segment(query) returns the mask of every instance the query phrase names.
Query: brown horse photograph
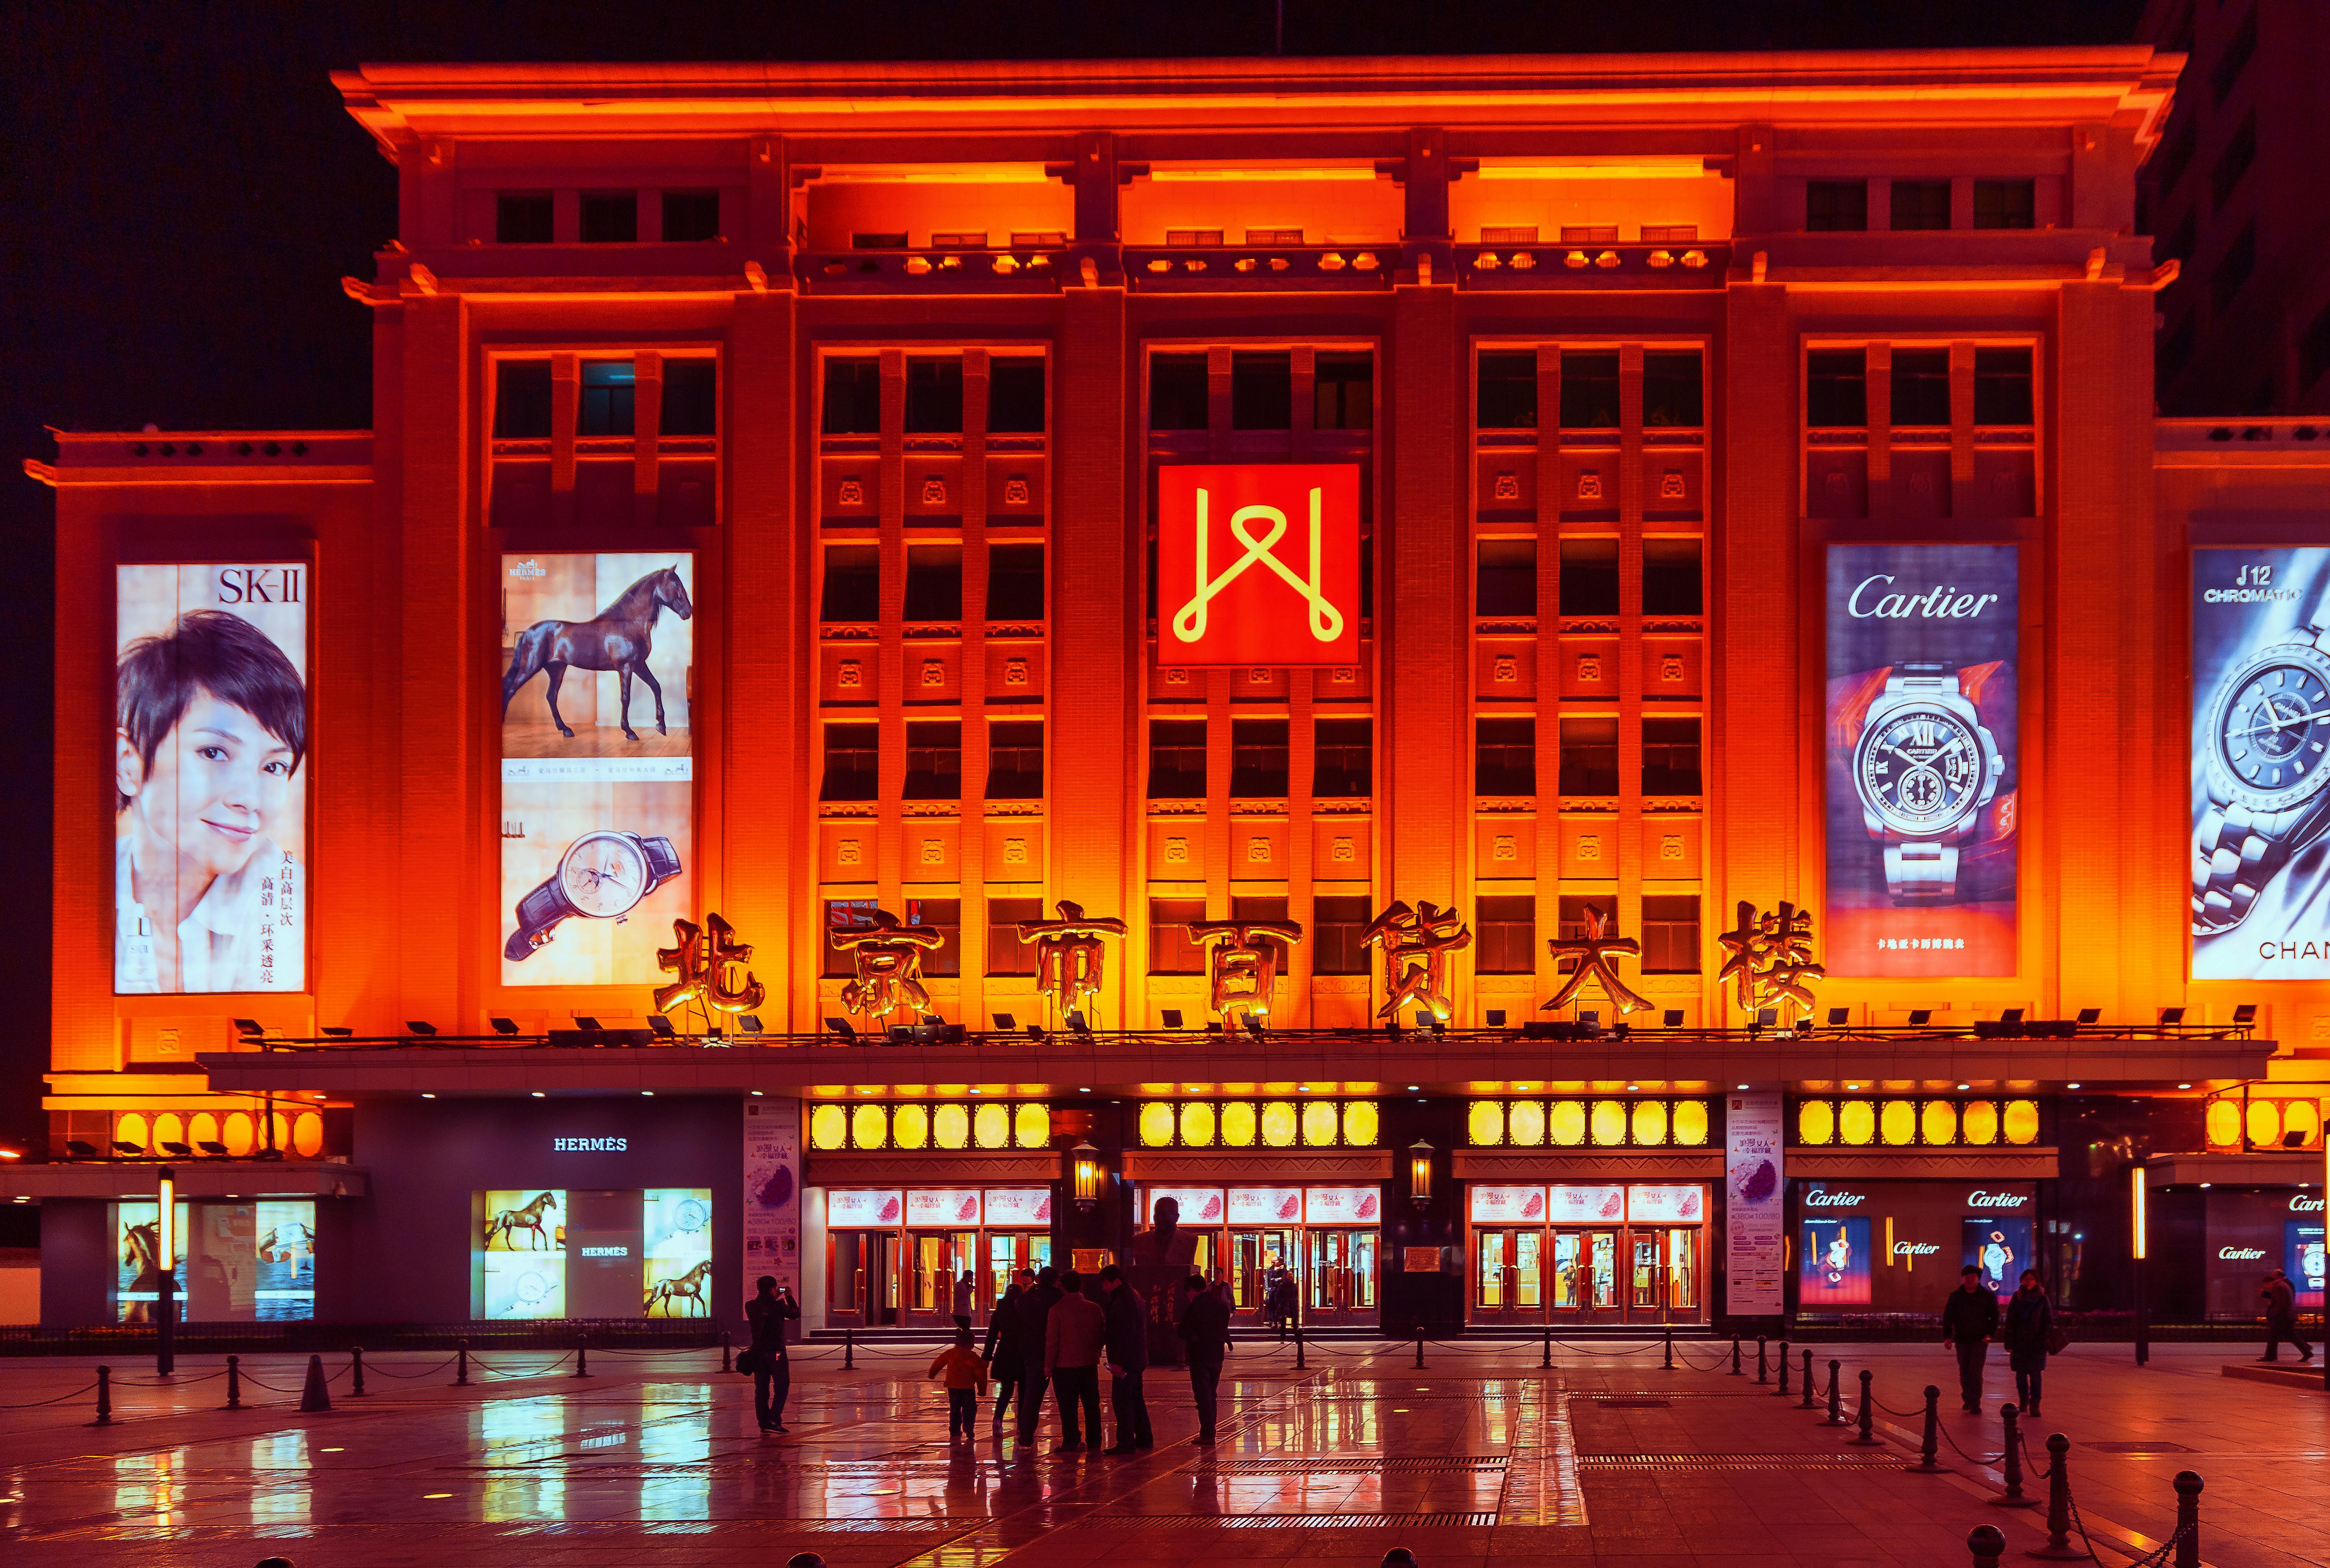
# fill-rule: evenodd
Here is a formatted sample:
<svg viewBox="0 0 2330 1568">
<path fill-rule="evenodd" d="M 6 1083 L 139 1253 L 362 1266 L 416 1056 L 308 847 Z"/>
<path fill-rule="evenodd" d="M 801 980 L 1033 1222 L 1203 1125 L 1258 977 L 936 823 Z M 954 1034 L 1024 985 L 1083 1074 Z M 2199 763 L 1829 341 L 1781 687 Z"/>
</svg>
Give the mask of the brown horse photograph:
<svg viewBox="0 0 2330 1568">
<path fill-rule="evenodd" d="M 654 699 L 658 733 L 668 734 L 663 688 L 649 667 L 654 627 L 667 608 L 683 621 L 693 618 L 693 603 L 677 568 L 665 566 L 636 581 L 594 618 L 581 622 L 543 619 L 516 636 L 502 684 L 504 720 L 516 695 L 537 674 L 546 675 L 546 702 L 552 722 L 561 735 L 572 741 L 576 733 L 559 712 L 559 696 L 567 669 L 616 673 L 620 678 L 619 725 L 627 741 L 639 741 L 628 719 L 634 677 L 646 685 Z"/>
<path fill-rule="evenodd" d="M 687 1316 L 709 1316 L 709 1308 L 705 1294 L 711 1280 L 712 1262 L 708 1258 L 701 1261 L 685 1274 L 656 1281 L 647 1289 L 642 1316 L 652 1317 L 657 1305 L 661 1304 L 667 1318 L 673 1317 L 675 1303 L 685 1302 L 691 1308 Z"/>
<path fill-rule="evenodd" d="M 554 1245 L 544 1228 L 545 1212 L 559 1207 L 555 1195 L 549 1192 L 541 1192 L 529 1204 L 519 1209 L 500 1211 L 490 1217 L 487 1223 L 481 1250 L 490 1250 L 497 1236 L 501 1241 L 505 1251 L 516 1251 L 514 1236 L 521 1231 L 529 1234 L 529 1250 Z"/>
</svg>

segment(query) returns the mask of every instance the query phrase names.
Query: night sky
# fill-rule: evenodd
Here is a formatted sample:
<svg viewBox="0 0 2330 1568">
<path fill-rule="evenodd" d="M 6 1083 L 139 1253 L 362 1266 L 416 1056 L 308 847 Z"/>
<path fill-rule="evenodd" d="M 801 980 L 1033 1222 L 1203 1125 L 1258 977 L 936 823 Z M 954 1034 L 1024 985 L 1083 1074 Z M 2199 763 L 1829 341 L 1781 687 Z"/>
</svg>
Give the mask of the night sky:
<svg viewBox="0 0 2330 1568">
<path fill-rule="evenodd" d="M 1 634 L 12 678 L 0 686 L 0 732 L 11 741 L 5 818 L 16 844 L 9 921 L 0 928 L 0 1000 L 11 1028 L 0 1050 L 0 1145 L 38 1140 L 41 1075 L 46 1064 L 52 493 L 21 476 L 22 458 L 54 455 L 43 429 L 365 428 L 369 422 L 369 313 L 342 295 L 340 276 L 371 276 L 370 253 L 395 233 L 395 174 L 342 108 L 327 73 L 365 61 L 990 58 L 1270 54 L 1274 17 L 1271 0 L 941 5 L 905 0 L 736 7 L 503 3 L 128 5 L 75 0 L 69 5 L 0 6 L 0 398 Z M 2142 0 L 1651 0 L 1445 5 L 1373 0 L 1285 0 L 1287 54 L 1561 52 L 2109 43 L 2130 38 Z"/>
</svg>

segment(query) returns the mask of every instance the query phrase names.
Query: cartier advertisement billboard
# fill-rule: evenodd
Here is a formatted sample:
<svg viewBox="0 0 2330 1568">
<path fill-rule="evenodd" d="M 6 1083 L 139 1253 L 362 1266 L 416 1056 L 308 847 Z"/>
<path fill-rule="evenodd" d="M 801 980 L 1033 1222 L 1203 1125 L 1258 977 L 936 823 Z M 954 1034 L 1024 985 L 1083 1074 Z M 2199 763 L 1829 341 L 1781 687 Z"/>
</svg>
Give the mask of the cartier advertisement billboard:
<svg viewBox="0 0 2330 1568">
<path fill-rule="evenodd" d="M 1358 663 L 1359 606 L 1359 468 L 1346 465 L 1168 466 L 1158 471 L 1159 661 L 1169 666 L 1341 666 Z"/>
<path fill-rule="evenodd" d="M 2320 980 L 2330 967 L 2330 852 L 2322 839 L 2330 814 L 2330 657 L 2322 646 L 2330 619 L 2330 550 L 2316 548 L 2205 548 L 2193 552 L 2189 888 L 2193 978 Z"/>
<path fill-rule="evenodd" d="M 2019 752 L 2017 677 L 2019 642 L 2018 560 L 2013 545 L 1832 545 L 1827 562 L 1825 695 L 1826 970 L 1833 977 L 1960 977 L 2012 975 L 2016 968 Z"/>
<path fill-rule="evenodd" d="M 502 982 L 510 986 L 653 984 L 660 977 L 655 949 L 671 940 L 671 920 L 691 913 L 693 787 L 693 556 L 670 551 L 639 553 L 538 553 L 502 557 L 500 587 L 501 751 L 499 942 Z"/>
<path fill-rule="evenodd" d="M 310 568 L 303 562 L 122 565 L 117 569 L 115 790 L 115 989 L 120 993 L 298 992 L 305 988 L 308 609 Z"/>
</svg>

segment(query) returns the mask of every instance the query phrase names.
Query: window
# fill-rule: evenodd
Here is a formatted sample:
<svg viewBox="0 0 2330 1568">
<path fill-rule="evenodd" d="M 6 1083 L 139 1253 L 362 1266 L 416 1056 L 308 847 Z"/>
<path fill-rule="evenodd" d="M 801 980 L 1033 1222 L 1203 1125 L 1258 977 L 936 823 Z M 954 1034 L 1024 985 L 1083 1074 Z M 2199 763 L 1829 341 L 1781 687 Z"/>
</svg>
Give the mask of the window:
<svg viewBox="0 0 2330 1568">
<path fill-rule="evenodd" d="M 2210 175 L 2212 206 L 2221 211 L 2225 207 L 2254 159 L 2257 145 L 2256 117 L 2253 110 L 2229 140 L 2213 166 Z"/>
<path fill-rule="evenodd" d="M 1246 430 L 1275 430 L 1290 429 L 1292 422 L 1292 385 L 1291 355 L 1283 352 L 1262 353 L 1239 352 L 1232 355 L 1231 392 L 1232 429 Z"/>
<path fill-rule="evenodd" d="M 1286 246 L 1301 246 L 1303 242 L 1303 230 L 1297 228 L 1249 228 L 1245 231 L 1245 244 L 1251 246 L 1278 245 Z"/>
<path fill-rule="evenodd" d="M 1702 793 L 1700 758 L 1700 722 L 1696 718 L 1644 719 L 1642 776 L 1642 792 L 1650 797 L 1695 796 Z"/>
<path fill-rule="evenodd" d="M 1037 800 L 1043 796 L 1044 772 L 1043 723 L 1039 721 L 998 721 L 990 724 L 990 758 L 986 798 L 994 800 Z"/>
<path fill-rule="evenodd" d="M 1977 425 L 2029 425 L 2033 423 L 2032 366 L 2032 350 L 2025 348 L 1976 349 L 1975 369 L 1975 419 Z"/>
<path fill-rule="evenodd" d="M 959 800 L 961 797 L 961 725 L 959 722 L 921 721 L 905 724 L 906 773 L 902 798 L 912 800 Z"/>
<path fill-rule="evenodd" d="M 714 241 L 720 238 L 720 201 L 718 190 L 680 191 L 667 190 L 661 193 L 662 240 L 667 242 L 692 242 Z"/>
<path fill-rule="evenodd" d="M 1483 895 L 1476 902 L 1476 972 L 1482 974 L 1527 974 L 1534 972 L 1535 921 L 1535 898 L 1530 895 Z"/>
<path fill-rule="evenodd" d="M 986 617 L 989 621 L 1031 621 L 1043 619 L 1045 609 L 1044 549 L 1040 544 L 990 545 Z"/>
<path fill-rule="evenodd" d="M 2227 310 L 2252 273 L 2256 259 L 2256 226 L 2253 220 L 2226 250 L 2209 280 L 2214 309 L 2221 314 Z"/>
<path fill-rule="evenodd" d="M 1661 245 L 1694 244 L 1698 238 L 1696 223 L 1658 225 L 1643 224 L 1641 228 L 1641 241 L 1645 244 Z"/>
<path fill-rule="evenodd" d="M 1019 924 L 1045 920 L 1047 913 L 1039 898 L 1000 898 L 987 900 L 986 973 L 991 977 L 1032 977 L 1037 970 L 1036 944 L 1020 940 L 1017 929 Z"/>
<path fill-rule="evenodd" d="M 931 240 L 932 247 L 936 250 L 982 250 L 988 248 L 989 235 L 983 231 L 937 231 L 933 232 Z"/>
<path fill-rule="evenodd" d="M 1897 231 L 1947 230 L 1950 226 L 1951 184 L 1949 180 L 1907 180 L 1896 178 L 1890 184 L 1890 230 Z"/>
<path fill-rule="evenodd" d="M 635 368 L 631 360 L 616 361 L 586 361 L 582 364 L 577 433 L 585 437 L 618 437 L 633 435 L 635 413 Z"/>
<path fill-rule="evenodd" d="M 1615 352 L 1563 352 L 1560 360 L 1560 403 L 1562 429 L 1615 429 L 1620 422 L 1618 355 Z"/>
<path fill-rule="evenodd" d="M 1698 617 L 1703 613 L 1701 546 L 1700 540 L 1648 538 L 1643 541 L 1643 614 L 1656 617 Z"/>
<path fill-rule="evenodd" d="M 1605 538 L 1564 538 L 1560 545 L 1559 613 L 1564 616 L 1614 616 L 1620 612 L 1618 541 Z"/>
<path fill-rule="evenodd" d="M 1536 546 L 1535 539 L 1480 539 L 1476 545 L 1476 615 L 1486 618 L 1533 617 L 1537 612 Z"/>
<path fill-rule="evenodd" d="M 1224 230 L 1217 229 L 1168 229 L 1166 236 L 1166 245 L 1175 248 L 1219 246 L 1225 242 Z"/>
<path fill-rule="evenodd" d="M 1372 721 L 1365 717 L 1352 718 L 1320 718 L 1314 725 L 1314 752 L 1313 797 L 1321 798 L 1369 797 L 1372 787 Z"/>
<path fill-rule="evenodd" d="M 1974 226 L 1980 230 L 2027 230 L 2035 227 L 2035 182 L 2030 179 L 1981 179 L 1974 182 Z"/>
<path fill-rule="evenodd" d="M 1207 722 L 1203 720 L 1153 720 L 1150 728 L 1149 797 L 1153 799 L 1188 799 L 1203 798 L 1207 793 Z"/>
<path fill-rule="evenodd" d="M 1535 795 L 1535 721 L 1531 718 L 1476 718 L 1475 791 L 1480 796 L 1519 797 Z"/>
<path fill-rule="evenodd" d="M 1893 427 L 1945 427 L 1951 423 L 1948 351 L 1945 349 L 1895 349 L 1892 354 L 1890 375 L 1890 422 Z"/>
<path fill-rule="evenodd" d="M 869 801 L 877 798 L 878 777 L 878 725 L 872 723 L 829 723 L 825 728 L 824 780 L 820 798 L 829 801 Z"/>
<path fill-rule="evenodd" d="M 1234 797 L 1282 798 L 1287 794 L 1289 762 L 1289 722 L 1283 719 L 1236 719 L 1232 721 L 1232 769 L 1229 791 Z"/>
<path fill-rule="evenodd" d="M 1151 899 L 1150 903 L 1150 973 L 1161 975 L 1200 974 L 1206 969 L 1203 949 L 1189 939 L 1188 924 L 1206 920 L 1206 907 L 1203 899 Z"/>
<path fill-rule="evenodd" d="M 1288 899 L 1283 895 L 1233 895 L 1230 901 L 1230 919 L 1243 921 L 1283 921 L 1289 919 Z"/>
<path fill-rule="evenodd" d="M 1558 787 L 1564 796 L 1615 796 L 1618 792 L 1618 721 L 1615 718 L 1562 719 L 1559 729 L 1561 751 Z"/>
<path fill-rule="evenodd" d="M 850 247 L 854 250 L 902 250 L 907 248 L 909 236 L 905 231 L 866 231 L 852 233 Z"/>
<path fill-rule="evenodd" d="M 1204 354 L 1156 354 L 1151 358 L 1150 427 L 1153 431 L 1204 430 L 1209 428 L 1208 362 Z"/>
<path fill-rule="evenodd" d="M 1365 895 L 1338 894 L 1315 897 L 1312 909 L 1313 973 L 1317 975 L 1363 975 L 1369 972 L 1369 951 L 1362 945 L 1359 937 L 1372 918 L 1369 900 Z"/>
<path fill-rule="evenodd" d="M 1591 245 L 1617 243 L 1619 237 L 1619 226 L 1615 224 L 1562 225 L 1559 231 L 1561 243 L 1565 245 Z"/>
<path fill-rule="evenodd" d="M 2258 39 L 2258 7 L 2254 5 L 2222 48 L 2211 76 L 2214 106 L 2221 107 L 2237 86 L 2247 64 L 2253 56 Z"/>
<path fill-rule="evenodd" d="M 1005 357 L 990 360 L 988 430 L 994 433 L 1042 433 L 1046 428 L 1046 361 L 1033 357 Z"/>
<path fill-rule="evenodd" d="M 2330 307 L 2325 307 L 2302 333 L 2298 344 L 2299 354 L 2297 389 L 2301 393 L 2308 389 L 2326 373 L 2330 373 Z"/>
<path fill-rule="evenodd" d="M 879 619 L 880 566 L 878 547 L 870 545 L 834 545 L 824 552 L 824 575 L 820 602 L 820 620 L 827 622 L 870 622 Z"/>
<path fill-rule="evenodd" d="M 660 434 L 669 436 L 709 436 L 717 434 L 717 367 L 715 360 L 700 359 L 667 359 L 663 365 L 663 392 L 659 423 Z"/>
<path fill-rule="evenodd" d="M 2197 121 L 2193 116 L 2187 115 L 2179 128 L 2169 139 L 2161 155 L 2157 187 L 2164 195 L 2173 192 L 2197 152 Z"/>
<path fill-rule="evenodd" d="M 825 901 L 824 910 L 825 921 L 824 930 L 828 938 L 823 943 L 821 973 L 824 978 L 848 978 L 855 973 L 854 959 L 849 952 L 836 948 L 829 939 L 832 934 L 871 929 L 871 916 L 877 904 L 876 899 Z"/>
<path fill-rule="evenodd" d="M 950 978 L 961 975 L 960 900 L 910 898 L 905 901 L 905 925 L 937 930 L 944 940 L 940 946 L 922 951 L 921 968 L 925 976 Z"/>
<path fill-rule="evenodd" d="M 834 358 L 825 361 L 822 434 L 878 434 L 881 427 L 881 401 L 878 361 L 871 358 L 857 359 Z"/>
<path fill-rule="evenodd" d="M 497 194 L 496 242 L 505 244 L 547 244 L 554 239 L 554 203 L 550 193 L 504 193 Z"/>
<path fill-rule="evenodd" d="M 1539 231 L 1538 225 L 1509 225 L 1505 226 L 1483 226 L 1480 231 L 1480 242 L 1484 245 L 1533 245 L 1539 242 Z"/>
<path fill-rule="evenodd" d="M 1314 428 L 1319 430 L 1363 430 L 1372 428 L 1372 356 L 1365 353 L 1323 353 L 1317 355 L 1314 367 Z"/>
<path fill-rule="evenodd" d="M 1532 351 L 1483 353 L 1479 355 L 1476 401 L 1477 427 L 1483 430 L 1536 429 L 1538 399 L 1537 356 Z"/>
<path fill-rule="evenodd" d="M 638 241 L 639 202 L 636 191 L 583 193 L 580 198 L 582 241 L 585 243 L 627 243 Z"/>
<path fill-rule="evenodd" d="M 1696 351 L 1674 352 L 1646 352 L 1643 356 L 1643 422 L 1646 428 L 1696 428 L 1704 424 L 1701 355 Z"/>
<path fill-rule="evenodd" d="M 1857 348 L 1846 350 L 1814 350 L 1807 354 L 1807 424 L 1813 428 L 1855 428 L 1867 426 L 1864 350 Z"/>
<path fill-rule="evenodd" d="M 908 433 L 959 433 L 962 428 L 962 364 L 959 357 L 907 359 L 906 364 L 906 397 L 905 430 Z"/>
<path fill-rule="evenodd" d="M 546 439 L 552 435 L 552 374 L 549 361 L 497 361 L 496 368 L 496 405 L 494 435 L 501 439 Z"/>
<path fill-rule="evenodd" d="M 1809 231 L 1856 231 L 1867 230 L 1867 183 L 1865 179 L 1846 181 L 1832 180 L 1814 180 L 1807 182 L 1805 229 Z"/>
<path fill-rule="evenodd" d="M 958 622 L 961 617 L 961 558 L 959 545 L 909 546 L 905 590 L 904 619 L 913 622 Z"/>
<path fill-rule="evenodd" d="M 1643 899 L 1642 973 L 1700 973 L 1700 900 L 1697 894 L 1645 894 Z"/>
</svg>

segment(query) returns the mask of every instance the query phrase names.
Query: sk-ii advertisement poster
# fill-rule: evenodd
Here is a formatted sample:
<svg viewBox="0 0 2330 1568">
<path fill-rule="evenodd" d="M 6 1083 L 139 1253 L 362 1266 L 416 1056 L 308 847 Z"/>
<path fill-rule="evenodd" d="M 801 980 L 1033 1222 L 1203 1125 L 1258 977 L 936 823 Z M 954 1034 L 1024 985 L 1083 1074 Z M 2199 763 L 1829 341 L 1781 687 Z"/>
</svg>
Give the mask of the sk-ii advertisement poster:
<svg viewBox="0 0 2330 1568">
<path fill-rule="evenodd" d="M 1827 562 L 1825 768 L 1827 973 L 1843 978 L 2007 976 L 2016 971 L 2019 751 L 2017 681 L 2019 642 L 2018 559 L 2013 545 L 1832 545 Z"/>
<path fill-rule="evenodd" d="M 2330 619 L 2330 549 L 2207 548 L 2193 552 L 2190 899 L 2193 978 L 2316 980 L 2330 975 L 2330 850 L 2323 843 L 2330 810 L 2330 657 L 2322 646 Z"/>
</svg>

